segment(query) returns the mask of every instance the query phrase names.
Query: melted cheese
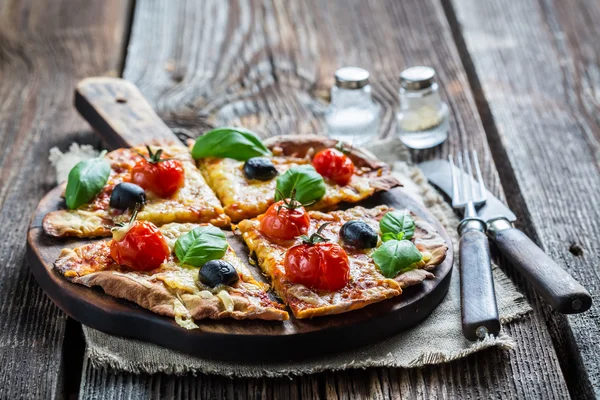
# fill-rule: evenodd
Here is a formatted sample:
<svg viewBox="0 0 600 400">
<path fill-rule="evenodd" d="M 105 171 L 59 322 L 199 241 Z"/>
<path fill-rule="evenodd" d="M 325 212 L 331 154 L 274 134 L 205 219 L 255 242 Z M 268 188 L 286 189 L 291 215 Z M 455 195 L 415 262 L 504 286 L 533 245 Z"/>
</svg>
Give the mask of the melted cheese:
<svg viewBox="0 0 600 400">
<path fill-rule="evenodd" d="M 202 318 L 220 318 L 230 316 L 241 319 L 246 318 L 259 318 L 281 320 L 288 319 L 288 314 L 281 310 L 281 306 L 270 299 L 266 292 L 267 286 L 255 280 L 248 269 L 231 248 L 227 249 L 224 259 L 236 268 L 240 279 L 231 286 L 221 285 L 212 289 L 198 281 L 198 268 L 179 264 L 173 254 L 158 268 L 152 271 L 140 272 L 130 270 L 115 263 L 110 256 L 109 241 L 97 241 L 72 250 L 64 249 L 55 264 L 57 270 L 75 282 L 89 285 L 91 281 L 85 278 L 99 272 L 111 272 L 98 284 L 107 290 L 102 284 L 113 275 L 133 281 L 132 288 L 139 284 L 157 293 L 161 303 L 166 296 L 172 295 L 172 314 L 164 311 L 160 312 L 174 316 L 178 324 L 189 330 L 197 327 L 193 321 L 193 310 L 198 309 Z M 195 224 L 173 224 L 165 225 L 159 228 L 171 250 L 180 236 L 199 226 Z M 137 294 L 119 291 L 119 296 L 134 301 L 140 298 Z M 139 304 L 154 310 L 158 305 L 160 310 L 164 309 L 164 303 L 156 304 L 143 302 Z M 215 298 L 220 299 L 215 303 Z"/>
<path fill-rule="evenodd" d="M 243 173 L 243 162 L 230 159 L 221 159 L 207 158 L 198 161 L 198 165 L 206 180 L 224 206 L 225 213 L 235 222 L 248 218 L 252 218 L 265 212 L 274 201 L 276 178 L 266 181 L 248 180 Z M 330 209 L 342 202 L 357 202 L 372 195 L 374 191 L 369 182 L 369 178 L 358 175 L 364 171 L 360 171 L 355 174 L 348 185 L 340 186 L 331 181 L 326 180 L 326 193 L 320 201 L 309 208 L 314 210 Z M 310 163 L 310 159 L 287 157 L 273 157 L 272 160 L 280 175 L 292 167 Z"/>
<path fill-rule="evenodd" d="M 161 146 L 166 157 L 179 159 L 184 169 L 184 184 L 171 198 L 160 198 L 150 192 L 147 193 L 147 202 L 137 215 L 138 219 L 152 222 L 158 226 L 173 222 L 211 223 L 217 226 L 224 227 L 229 225 L 230 219 L 225 214 L 220 202 L 207 184 L 185 147 L 175 145 Z M 48 213 L 44 219 L 44 230 L 49 234 L 55 236 L 76 236 L 80 237 L 101 236 L 110 236 L 110 226 L 115 224 L 128 222 L 131 216 L 130 212 L 123 213 L 109 207 L 109 200 L 114 186 L 130 179 L 132 167 L 140 160 L 140 154 L 147 155 L 147 151 L 143 146 L 129 149 L 123 148 L 108 153 L 106 157 L 111 166 L 111 170 L 107 183 L 102 191 L 89 203 L 83 205 L 75 210 L 59 210 Z"/>
<path fill-rule="evenodd" d="M 289 281 L 285 273 L 284 262 L 286 252 L 294 243 L 285 244 L 272 242 L 262 235 L 258 229 L 259 223 L 257 219 L 243 221 L 238 225 L 248 246 L 257 256 L 260 265 L 263 270 L 271 279 L 276 292 L 292 310 L 296 318 L 304 318 L 322 315 L 334 314 L 362 307 L 368 304 L 386 299 L 400 294 L 401 290 L 397 282 L 386 278 L 381 274 L 369 255 L 369 251 L 364 251 L 345 248 L 350 262 L 350 278 L 348 284 L 343 288 L 334 292 L 320 291 Z M 311 220 L 311 226 L 308 232 L 314 232 L 325 220 L 331 223 L 322 231 L 322 235 L 334 242 L 339 241 L 339 231 L 344 223 L 353 219 L 361 219 L 368 223 L 378 230 L 378 218 L 389 210 L 385 205 L 370 210 L 360 207 L 345 211 L 332 212 L 328 214 L 317 212 L 310 212 Z"/>
</svg>

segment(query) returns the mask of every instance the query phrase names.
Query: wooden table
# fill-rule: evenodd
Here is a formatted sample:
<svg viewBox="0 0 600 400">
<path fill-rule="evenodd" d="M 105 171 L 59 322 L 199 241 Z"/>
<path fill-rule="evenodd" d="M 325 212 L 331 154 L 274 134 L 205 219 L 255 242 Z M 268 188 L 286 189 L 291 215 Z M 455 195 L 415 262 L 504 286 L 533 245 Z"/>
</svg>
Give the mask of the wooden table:
<svg viewBox="0 0 600 400">
<path fill-rule="evenodd" d="M 600 396 L 599 294 L 600 214 L 600 24 L 600 3 L 592 0 L 494 0 L 379 0 L 233 1 L 215 0 L 0 0 L 0 223 L 4 237 L 0 244 L 0 398 L 105 398 L 340 398 L 520 398 L 524 399 L 585 398 Z M 462 147 L 478 149 L 485 164 L 485 182 L 516 211 L 522 228 L 589 289 L 597 300 L 588 313 L 566 317 L 549 310 L 505 261 L 501 265 L 532 303 L 532 317 L 510 324 L 506 329 L 518 342 L 515 351 L 491 349 L 445 365 L 410 370 L 377 368 L 316 375 L 292 379 L 234 379 L 210 376 L 129 375 L 95 368 L 85 359 L 80 325 L 66 317 L 42 292 L 29 273 L 25 257 L 25 236 L 28 219 L 42 195 L 54 185 L 54 175 L 46 156 L 53 145 L 65 149 L 71 141 L 101 145 L 72 107 L 74 84 L 81 78 L 96 75 L 122 76 L 136 83 L 173 130 L 194 135 L 213 125 L 240 124 L 264 134 L 322 132 L 322 112 L 336 67 L 355 64 L 372 71 L 374 97 L 383 107 L 383 135 L 393 131 L 399 73 L 403 68 L 420 64 L 436 68 L 443 94 L 453 112 L 450 139 L 437 149 L 413 153 L 416 161 L 444 156 Z"/>
</svg>

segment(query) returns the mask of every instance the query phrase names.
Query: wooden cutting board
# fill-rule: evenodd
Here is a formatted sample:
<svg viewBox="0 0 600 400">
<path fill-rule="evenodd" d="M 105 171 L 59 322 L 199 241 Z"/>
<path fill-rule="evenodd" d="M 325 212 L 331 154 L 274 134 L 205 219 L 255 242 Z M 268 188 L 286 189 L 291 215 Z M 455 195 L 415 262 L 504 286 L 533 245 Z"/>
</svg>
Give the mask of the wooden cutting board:
<svg viewBox="0 0 600 400">
<path fill-rule="evenodd" d="M 188 330 L 179 327 L 172 319 L 155 314 L 132 303 L 106 295 L 101 289 L 93 289 L 68 282 L 52 268 L 62 248 L 83 245 L 87 240 L 59 239 L 45 235 L 42 228 L 42 219 L 47 212 L 66 207 L 60 196 L 65 187 L 61 185 L 49 192 L 40 202 L 32 218 L 28 233 L 28 256 L 32 273 L 47 295 L 68 315 L 83 324 L 110 334 L 143 340 L 194 355 L 210 358 L 236 361 L 253 360 L 290 360 L 347 349 L 376 342 L 413 326 L 427 317 L 440 302 L 448 291 L 453 261 L 452 244 L 442 225 L 420 204 L 398 188 L 377 195 L 358 204 L 367 207 L 383 204 L 396 208 L 407 208 L 434 225 L 449 245 L 446 260 L 434 270 L 435 278 L 404 290 L 403 295 L 344 314 L 304 320 L 291 319 L 283 322 L 271 321 L 201 320 L 198 324 L 200 329 Z M 89 78 L 80 82 L 76 91 L 75 106 L 94 128 L 111 145 L 118 147 L 139 145 L 155 139 L 178 140 L 132 83 L 116 78 Z M 229 243 L 243 260 L 248 260 L 248 250 L 240 237 L 228 232 Z M 256 278 L 264 280 L 259 270 L 248 263 Z"/>
</svg>

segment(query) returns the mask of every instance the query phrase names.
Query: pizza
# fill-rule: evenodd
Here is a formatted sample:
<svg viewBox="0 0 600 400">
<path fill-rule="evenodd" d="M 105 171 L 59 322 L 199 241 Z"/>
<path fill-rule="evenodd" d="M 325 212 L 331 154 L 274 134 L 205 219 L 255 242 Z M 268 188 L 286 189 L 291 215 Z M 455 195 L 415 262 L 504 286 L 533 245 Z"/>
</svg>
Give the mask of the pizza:
<svg viewBox="0 0 600 400">
<path fill-rule="evenodd" d="M 265 142 L 272 152 L 273 156 L 269 157 L 274 169 L 269 179 L 263 180 L 261 176 L 247 176 L 247 163 L 228 158 L 202 158 L 197 161 L 202 174 L 223 205 L 226 214 L 235 222 L 254 217 L 265 212 L 274 201 L 277 176 L 281 176 L 290 168 L 301 165 L 311 165 L 322 159 L 323 171 L 315 164 L 316 170 L 325 177 L 326 191 L 323 197 L 308 208 L 312 210 L 332 210 L 342 203 L 355 203 L 370 197 L 376 192 L 387 190 L 401 184 L 391 174 L 388 166 L 356 148 L 344 149 L 346 159 L 352 163 L 352 171 L 347 170 L 340 176 L 327 170 L 327 166 L 336 164 L 332 157 L 316 157 L 321 152 L 333 152 L 338 142 L 325 137 L 313 135 L 290 135 L 270 139 Z"/>
<path fill-rule="evenodd" d="M 282 305 L 271 299 L 267 292 L 268 286 L 255 280 L 248 268 L 228 245 L 223 256 L 219 260 L 224 261 L 234 268 L 238 278 L 235 282 L 226 284 L 219 283 L 212 287 L 199 280 L 199 268 L 181 263 L 173 252 L 177 238 L 203 225 L 187 223 L 168 223 L 152 231 L 151 223 L 136 221 L 136 227 L 129 229 L 124 240 L 134 240 L 130 236 L 135 234 L 147 241 L 151 234 L 163 237 L 167 247 L 165 258 L 161 261 L 162 254 L 157 258 L 148 258 L 152 252 L 162 250 L 152 242 L 146 242 L 145 247 L 139 247 L 143 253 L 133 257 L 138 264 L 125 260 L 126 266 L 116 262 L 112 243 L 117 239 L 97 241 L 71 249 L 63 249 L 54 265 L 56 270 L 71 282 L 91 287 L 97 286 L 103 289 L 106 294 L 131 301 L 155 313 L 173 318 L 184 328 L 196 328 L 194 320 L 227 318 L 243 319 L 288 320 L 288 315 Z M 139 229 L 147 229 L 140 234 Z"/>
<path fill-rule="evenodd" d="M 394 210 L 386 206 L 380 206 L 370 209 L 356 207 L 343 211 L 324 212 L 310 211 L 305 219 L 301 219 L 302 207 L 276 209 L 272 207 L 267 213 L 256 218 L 242 221 L 237 226 L 244 240 L 263 271 L 270 279 L 276 293 L 299 319 L 341 313 L 360 308 L 401 294 L 403 288 L 433 277 L 430 271 L 444 260 L 447 249 L 445 241 L 429 223 L 411 213 L 411 218 L 414 222 L 414 235 L 411 242 L 423 256 L 408 270 L 392 278 L 383 276 L 373 259 L 374 250 L 381 245 L 379 222 L 385 214 Z M 302 244 L 297 234 L 303 232 L 317 232 L 321 239 L 316 243 Z M 352 221 L 361 228 L 354 234 L 357 239 L 353 242 L 348 233 L 343 240 L 341 232 Z M 338 272 L 342 267 L 323 267 L 323 264 L 339 265 L 343 257 L 347 257 L 346 279 Z M 321 270 L 310 271 L 314 263 L 321 264 Z M 319 253 L 317 246 L 330 246 Z M 289 262 L 296 263 L 296 271 L 289 267 Z M 365 247 L 355 241 L 371 243 Z M 287 238 L 284 233 L 286 229 L 292 232 Z M 307 237 L 300 236 L 303 242 Z"/>
<path fill-rule="evenodd" d="M 395 210 L 386 206 L 337 210 L 344 204 L 361 202 L 376 193 L 400 185 L 386 165 L 360 149 L 339 147 L 337 141 L 314 135 L 277 137 L 263 143 L 252 132 L 238 128 L 219 128 L 195 142 L 190 155 L 186 147 L 169 144 L 119 149 L 79 164 L 71 171 L 64 195 L 67 208 L 48 213 L 43 220 L 44 233 L 56 237 L 73 236 L 83 238 L 112 236 L 112 239 L 99 240 L 63 249 L 53 267 L 69 281 L 90 287 L 100 287 L 106 294 L 131 301 L 155 313 L 173 318 L 182 327 L 192 329 L 198 320 L 229 318 L 239 319 L 288 320 L 288 308 L 297 319 L 344 313 L 401 295 L 404 288 L 434 277 L 431 271 L 445 259 L 448 246 L 432 225 L 407 210 Z M 221 229 L 231 226 L 243 239 L 259 267 L 270 281 L 274 294 L 269 291 L 269 285 L 253 278 L 250 267 L 235 254 Z"/>
<path fill-rule="evenodd" d="M 228 226 L 230 222 L 220 203 L 196 167 L 186 147 L 178 145 L 168 145 L 153 148 L 155 152 L 162 150 L 159 155 L 160 160 L 154 164 L 161 169 L 156 179 L 161 185 L 152 181 L 151 169 L 155 166 L 150 162 L 145 161 L 150 155 L 147 147 L 122 148 L 108 153 L 106 159 L 110 165 L 110 172 L 106 184 L 90 201 L 74 209 L 64 209 L 48 213 L 43 220 L 43 228 L 48 235 L 58 237 L 68 236 L 83 237 L 95 237 L 110 236 L 112 227 L 117 223 L 123 223 L 130 219 L 132 208 L 121 210 L 110 206 L 114 188 L 121 183 L 131 183 L 135 172 L 136 182 L 143 186 L 142 191 L 145 203 L 138 213 L 138 219 L 148 221 L 158 225 L 174 222 L 185 223 L 209 223 L 222 227 Z"/>
</svg>

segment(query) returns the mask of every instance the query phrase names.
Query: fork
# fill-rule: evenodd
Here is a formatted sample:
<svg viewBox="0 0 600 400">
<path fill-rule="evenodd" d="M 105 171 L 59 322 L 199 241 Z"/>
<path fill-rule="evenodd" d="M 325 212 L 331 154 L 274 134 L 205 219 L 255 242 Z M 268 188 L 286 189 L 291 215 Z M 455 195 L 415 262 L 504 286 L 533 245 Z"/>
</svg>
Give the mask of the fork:
<svg viewBox="0 0 600 400">
<path fill-rule="evenodd" d="M 461 295 L 462 325 L 463 335 L 470 340 L 484 339 L 487 334 L 498 335 L 501 326 L 499 319 L 491 267 L 489 244 L 486 234 L 486 223 L 478 217 L 476 207 L 485 204 L 487 196 L 487 192 L 483 181 L 477 153 L 472 151 L 472 161 L 469 152 L 465 150 L 464 155 L 459 153 L 457 157 L 458 170 L 465 173 L 456 173 L 453 154 L 449 155 L 453 187 L 452 194 L 452 206 L 456 209 L 464 209 L 464 216 L 458 226 L 458 231 L 461 237 L 459 245 L 459 262 Z M 472 178 L 475 169 L 476 180 Z"/>
</svg>

